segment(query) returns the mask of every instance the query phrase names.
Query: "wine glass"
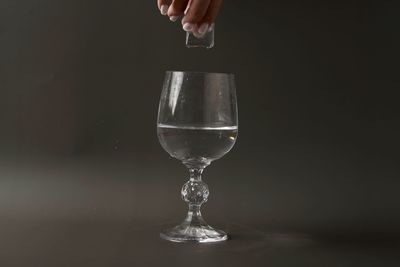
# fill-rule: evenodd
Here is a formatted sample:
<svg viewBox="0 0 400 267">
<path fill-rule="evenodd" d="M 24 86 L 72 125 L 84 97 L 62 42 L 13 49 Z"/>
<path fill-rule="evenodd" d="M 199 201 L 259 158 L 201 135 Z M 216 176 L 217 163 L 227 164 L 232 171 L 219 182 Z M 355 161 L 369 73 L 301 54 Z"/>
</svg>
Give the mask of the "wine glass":
<svg viewBox="0 0 400 267">
<path fill-rule="evenodd" d="M 215 229 L 208 225 L 202 217 L 200 210 L 201 205 L 207 201 L 209 194 L 208 186 L 202 180 L 202 172 L 212 162 L 224 156 L 234 146 L 238 133 L 238 122 L 236 92 L 233 74 L 217 73 L 167 71 L 159 105 L 157 125 L 158 138 L 163 148 L 173 157 L 179 160 L 188 168 L 190 175 L 189 181 L 183 185 L 181 192 L 183 200 L 187 202 L 189 206 L 187 217 L 180 225 L 162 232 L 159 237 L 170 241 L 181 242 L 189 241 L 202 242 L 214 242 L 226 240 L 228 236 L 225 232 Z"/>
</svg>

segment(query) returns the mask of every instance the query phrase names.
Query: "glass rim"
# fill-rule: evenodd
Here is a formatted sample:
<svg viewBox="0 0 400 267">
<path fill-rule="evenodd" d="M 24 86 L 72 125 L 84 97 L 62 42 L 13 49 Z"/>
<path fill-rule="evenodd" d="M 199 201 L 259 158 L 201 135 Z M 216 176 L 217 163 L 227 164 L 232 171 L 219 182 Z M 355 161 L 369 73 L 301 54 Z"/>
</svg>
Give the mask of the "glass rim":
<svg viewBox="0 0 400 267">
<path fill-rule="evenodd" d="M 196 74 L 204 74 L 219 75 L 234 76 L 234 74 L 232 73 L 215 72 L 196 71 L 192 71 L 176 70 L 169 70 L 165 72 L 166 74 L 173 73 L 179 73 Z"/>
</svg>

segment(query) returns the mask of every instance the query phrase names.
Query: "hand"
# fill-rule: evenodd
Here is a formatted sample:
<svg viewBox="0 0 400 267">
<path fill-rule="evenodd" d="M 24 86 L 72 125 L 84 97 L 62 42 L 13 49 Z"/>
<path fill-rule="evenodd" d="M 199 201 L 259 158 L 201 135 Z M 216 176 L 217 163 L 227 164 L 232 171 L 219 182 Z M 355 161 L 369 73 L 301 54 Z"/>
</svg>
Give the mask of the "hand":
<svg viewBox="0 0 400 267">
<path fill-rule="evenodd" d="M 223 0 L 157 0 L 158 6 L 160 11 L 162 15 L 168 15 L 171 21 L 175 21 L 182 16 L 182 26 L 184 30 L 188 32 L 192 32 L 196 37 L 204 36 L 205 33 L 212 30 L 214 26 L 214 22 L 218 14 L 221 5 Z"/>
</svg>

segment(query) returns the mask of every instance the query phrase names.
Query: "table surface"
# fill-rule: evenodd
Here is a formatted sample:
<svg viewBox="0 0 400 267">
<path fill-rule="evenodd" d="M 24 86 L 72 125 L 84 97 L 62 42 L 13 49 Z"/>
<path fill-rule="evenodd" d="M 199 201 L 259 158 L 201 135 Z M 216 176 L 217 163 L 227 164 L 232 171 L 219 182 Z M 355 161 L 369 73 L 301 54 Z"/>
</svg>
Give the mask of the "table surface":
<svg viewBox="0 0 400 267">
<path fill-rule="evenodd" d="M 395 227 L 384 229 L 359 226 L 359 230 L 355 227 L 341 228 L 335 223 L 300 225 L 300 220 L 282 223 L 262 219 L 280 215 L 272 212 L 260 212 L 260 217 L 250 216 L 245 208 L 229 209 L 228 204 L 236 205 L 217 198 L 225 191 L 221 187 L 204 209 L 205 218 L 212 226 L 225 230 L 231 236 L 228 241 L 211 244 L 175 243 L 159 239 L 159 231 L 178 223 L 184 216 L 184 206 L 177 193 L 181 180 L 159 179 L 161 174 L 154 168 L 144 168 L 130 167 L 126 170 L 120 165 L 110 169 L 97 162 L 94 166 L 84 162 L 80 164 L 48 164 L 38 163 L 25 165 L 3 162 L 0 183 L 0 266 L 39 266 L 43 267 L 50 266 L 181 266 L 292 266 L 400 266 L 400 239 Z M 224 198 L 231 199 L 230 195 L 225 194 Z M 177 175 L 185 170 L 178 169 Z"/>
<path fill-rule="evenodd" d="M 184 217 L 185 205 L 179 198 L 178 191 L 182 179 L 160 179 L 161 175 L 157 168 L 140 168 L 131 164 L 108 167 L 111 163 L 103 164 L 81 161 L 69 164 L 65 162 L 29 164 L 2 162 L 0 185 L 0 266 L 42 266 L 76 266 L 227 266 L 400 266 L 400 236 L 395 227 L 372 227 L 366 223 L 342 224 L 333 222 L 317 223 L 310 217 L 305 218 L 306 225 L 298 216 L 291 220 L 271 220 L 280 214 L 275 211 L 263 211 L 259 205 L 255 210 L 246 211 L 247 205 L 232 209 L 238 203 L 251 200 L 249 194 L 238 198 L 231 203 L 235 194 L 228 194 L 230 190 L 223 190 L 224 182 L 210 179 L 216 189 L 212 199 L 204 208 L 205 219 L 213 226 L 229 233 L 229 241 L 211 244 L 175 243 L 159 239 L 159 231 L 178 223 Z M 169 167 L 169 175 L 179 177 L 184 170 Z M 258 209 L 259 216 L 253 216 Z M 210 172 L 210 177 L 218 176 Z M 221 197 L 231 201 L 223 201 Z"/>
<path fill-rule="evenodd" d="M 231 239 L 225 242 L 210 244 L 178 243 L 167 242 L 159 238 L 158 233 L 164 225 L 133 221 L 62 221 L 2 222 L 0 230 L 1 235 L 0 248 L 0 266 L 184 266 L 327 266 L 399 266 L 399 244 L 396 239 L 368 236 L 355 238 L 350 236 L 316 236 L 304 234 L 276 233 L 232 223 L 227 226 Z"/>
</svg>

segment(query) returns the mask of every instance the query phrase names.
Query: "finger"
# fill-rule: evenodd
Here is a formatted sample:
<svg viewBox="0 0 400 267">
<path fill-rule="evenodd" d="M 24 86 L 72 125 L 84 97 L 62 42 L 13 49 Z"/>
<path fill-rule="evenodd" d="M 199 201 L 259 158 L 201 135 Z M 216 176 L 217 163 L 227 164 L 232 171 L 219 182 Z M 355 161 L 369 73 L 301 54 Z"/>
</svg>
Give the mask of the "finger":
<svg viewBox="0 0 400 267">
<path fill-rule="evenodd" d="M 218 14 L 223 1 L 224 0 L 212 0 L 206 13 L 202 20 L 202 23 L 207 23 L 210 25 L 212 25 L 215 21 Z"/>
<path fill-rule="evenodd" d="M 189 0 L 188 4 L 184 12 L 184 14 L 185 16 L 188 11 L 190 7 L 192 0 Z"/>
<path fill-rule="evenodd" d="M 200 33 L 199 31 L 199 27 L 196 25 L 195 25 L 192 31 L 192 33 L 197 39 L 198 37 L 198 39 L 203 37 L 204 35 L 204 33 Z"/>
<path fill-rule="evenodd" d="M 184 25 L 187 23 L 193 24 L 194 25 L 200 23 L 203 18 L 207 12 L 208 9 L 210 4 L 211 0 L 192 0 L 189 8 L 187 12 L 182 20 L 182 25 Z"/>
<path fill-rule="evenodd" d="M 172 0 L 157 0 L 157 4 L 161 14 L 163 15 L 167 15 L 168 9 L 172 2 Z"/>
<path fill-rule="evenodd" d="M 203 38 L 209 29 L 212 26 L 207 23 L 202 23 L 199 25 L 200 24 L 195 24 L 195 25 L 191 31 L 193 35 L 197 38 Z"/>
<path fill-rule="evenodd" d="M 168 16 L 170 17 L 175 16 L 175 17 L 179 16 L 183 14 L 188 4 L 189 0 L 173 0 L 171 5 L 170 6 L 168 10 Z"/>
</svg>

